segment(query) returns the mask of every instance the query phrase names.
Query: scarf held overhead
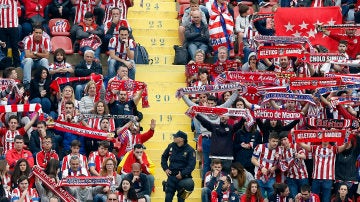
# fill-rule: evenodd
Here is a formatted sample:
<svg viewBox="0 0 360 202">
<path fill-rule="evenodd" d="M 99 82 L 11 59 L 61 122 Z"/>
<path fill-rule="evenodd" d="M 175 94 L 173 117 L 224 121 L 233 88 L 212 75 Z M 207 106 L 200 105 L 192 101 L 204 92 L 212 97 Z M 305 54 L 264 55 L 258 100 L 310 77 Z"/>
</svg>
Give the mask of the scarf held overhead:
<svg viewBox="0 0 360 202">
<path fill-rule="evenodd" d="M 86 127 L 76 124 L 65 122 L 60 121 L 56 121 L 54 127 L 55 130 L 60 130 L 58 131 L 66 132 L 90 138 L 92 138 L 100 140 L 107 140 L 114 137 L 114 133 L 110 133 L 94 129 L 95 128 L 90 128 Z M 114 141 L 116 140 L 111 140 Z"/>
<path fill-rule="evenodd" d="M 342 85 L 340 78 L 320 77 L 294 77 L 290 78 L 290 90 L 316 89 L 319 88 L 324 87 L 328 87 Z"/>
<path fill-rule="evenodd" d="M 217 92 L 224 92 L 228 91 L 239 90 L 239 92 L 244 92 L 245 87 L 242 85 L 238 83 L 231 83 L 227 84 L 209 85 L 198 86 L 190 87 L 179 88 L 176 92 L 176 98 L 180 98 L 184 95 L 193 94 L 199 94 Z"/>
<path fill-rule="evenodd" d="M 343 143 L 345 139 L 349 137 L 350 133 L 345 130 L 294 130 L 295 139 L 297 143 L 302 142 L 334 142 Z"/>
<path fill-rule="evenodd" d="M 285 120 L 297 120 L 302 118 L 303 117 L 301 113 L 297 112 L 290 112 L 286 110 L 278 110 L 260 109 L 256 109 L 258 110 L 254 110 L 254 117 L 257 118 L 262 119 L 266 119 Z"/>
<path fill-rule="evenodd" d="M 304 56 L 304 51 L 301 45 L 291 44 L 292 45 L 280 46 L 261 46 L 258 48 L 257 55 L 258 59 L 272 58 L 283 57 L 283 56 L 294 57 L 303 58 Z"/>
<path fill-rule="evenodd" d="M 271 100 L 291 100 L 298 101 L 303 102 L 301 101 L 312 103 L 310 104 L 316 105 L 314 100 L 311 94 L 301 94 L 287 93 L 283 93 L 269 92 L 264 95 L 263 103 L 267 102 Z"/>
<path fill-rule="evenodd" d="M 52 81 L 51 85 L 50 83 L 50 88 L 54 90 L 55 92 L 59 92 L 60 90 L 60 85 L 63 84 L 68 84 L 69 82 L 88 81 L 93 80 L 96 84 L 96 92 L 95 101 L 98 101 L 100 98 L 100 91 L 102 87 L 103 81 L 103 76 L 99 74 L 92 73 L 90 76 L 84 77 L 69 77 L 71 78 L 65 77 L 59 77 Z"/>
<path fill-rule="evenodd" d="M 132 80 L 115 80 L 110 83 L 106 93 L 107 96 L 113 94 L 112 92 L 113 90 L 120 91 L 132 91 L 135 95 L 137 91 L 143 90 L 142 95 L 142 108 L 147 108 L 149 107 L 148 96 L 147 85 L 143 82 L 136 81 Z"/>
</svg>

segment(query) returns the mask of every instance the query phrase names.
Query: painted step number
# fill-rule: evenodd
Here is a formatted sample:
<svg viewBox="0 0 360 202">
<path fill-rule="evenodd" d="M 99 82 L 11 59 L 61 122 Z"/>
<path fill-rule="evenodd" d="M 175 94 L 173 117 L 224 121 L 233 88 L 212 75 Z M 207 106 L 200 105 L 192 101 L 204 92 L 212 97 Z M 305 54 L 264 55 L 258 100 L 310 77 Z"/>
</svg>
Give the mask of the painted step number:
<svg viewBox="0 0 360 202">
<path fill-rule="evenodd" d="M 154 28 L 162 28 L 162 26 L 163 22 L 161 20 L 157 21 L 151 21 L 153 20 L 149 21 L 148 20 L 149 27 L 147 27 L 151 29 Z"/>
</svg>

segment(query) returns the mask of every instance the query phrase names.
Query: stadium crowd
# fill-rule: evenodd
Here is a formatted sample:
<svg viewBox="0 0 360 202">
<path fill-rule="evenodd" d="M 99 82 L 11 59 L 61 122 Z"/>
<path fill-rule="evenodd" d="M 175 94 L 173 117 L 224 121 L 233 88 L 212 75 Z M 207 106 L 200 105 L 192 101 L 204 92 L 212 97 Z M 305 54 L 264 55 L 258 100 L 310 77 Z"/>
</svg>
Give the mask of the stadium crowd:
<svg viewBox="0 0 360 202">
<path fill-rule="evenodd" d="M 271 2 L 265 1 L 243 2 L 219 0 L 206 2 L 190 0 L 189 8 L 184 11 L 179 28 L 179 37 L 191 59 L 185 67 L 187 87 L 179 89 L 177 96 L 182 98 L 189 107 L 187 114 L 193 119 L 191 123 L 198 151 L 201 155 L 202 183 L 202 201 L 325 201 L 359 201 L 359 137 L 358 132 L 359 102 L 358 97 L 359 69 L 360 49 L 357 25 L 343 24 L 337 27 L 318 24 L 316 31 L 336 40 L 337 50 L 333 51 L 325 45 L 312 44 L 300 37 L 289 37 L 277 38 L 274 22 L 274 13 L 282 7 L 341 7 L 343 21 L 359 21 L 358 3 L 349 0 L 339 1 L 289 1 Z M 32 1 L 0 0 L 0 67 L 3 71 L 0 111 L 1 115 L 2 159 L 0 163 L 0 201 L 71 201 L 75 198 L 79 201 L 149 201 L 154 185 L 154 164 L 148 157 L 143 144 L 154 135 L 156 120 L 151 120 L 149 131 L 141 133 L 140 121 L 144 118 L 137 106 L 141 98 L 143 107 L 148 107 L 146 84 L 135 80 L 136 66 L 134 59 L 136 44 L 132 35 L 132 30 L 126 19 L 128 9 L 134 2 L 123 0 L 74 0 Z M 191 174 L 195 167 L 195 152 L 188 144 L 188 135 L 179 130 L 174 136 L 174 142 L 167 147 L 162 155 L 161 166 L 169 179 L 163 183 L 166 194 L 165 201 L 171 202 L 177 190 L 178 201 L 184 201 L 194 188 Z M 75 52 L 80 52 L 84 58 L 77 64 L 68 64 L 64 48 L 51 50 L 51 39 L 59 33 L 70 37 Z M 109 55 L 107 73 L 103 72 L 100 54 L 105 52 Z M 307 55 L 321 58 L 333 55 L 336 59 L 317 62 L 304 59 Z M 21 67 L 23 74 L 22 81 L 17 74 L 16 67 Z M 7 48 L 12 48 L 12 57 L 7 57 Z M 53 55 L 53 63 L 48 64 L 51 51 Z M 55 18 L 63 18 L 53 24 L 49 23 Z M 210 55 L 217 61 L 208 63 Z M 340 28 L 340 33 L 335 33 L 334 28 Z M 253 12 L 264 9 L 270 12 Z"/>
</svg>

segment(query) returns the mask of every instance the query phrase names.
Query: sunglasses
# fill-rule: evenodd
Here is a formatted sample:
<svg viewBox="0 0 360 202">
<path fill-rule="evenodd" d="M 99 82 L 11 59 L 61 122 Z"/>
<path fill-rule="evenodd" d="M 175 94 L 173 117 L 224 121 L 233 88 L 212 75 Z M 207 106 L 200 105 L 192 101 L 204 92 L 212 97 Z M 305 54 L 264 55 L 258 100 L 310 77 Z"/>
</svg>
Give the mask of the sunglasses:
<svg viewBox="0 0 360 202">
<path fill-rule="evenodd" d="M 108 198 L 109 201 L 117 201 L 119 199 L 115 198 Z"/>
</svg>

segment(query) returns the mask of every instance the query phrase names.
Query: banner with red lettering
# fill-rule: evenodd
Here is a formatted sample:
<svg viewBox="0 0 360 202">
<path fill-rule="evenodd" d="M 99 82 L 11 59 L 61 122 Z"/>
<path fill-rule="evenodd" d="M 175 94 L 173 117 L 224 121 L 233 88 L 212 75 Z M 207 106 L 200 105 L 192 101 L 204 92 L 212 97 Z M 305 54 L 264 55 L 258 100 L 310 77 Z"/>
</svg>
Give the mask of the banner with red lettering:
<svg viewBox="0 0 360 202">
<path fill-rule="evenodd" d="M 226 71 L 218 76 L 218 77 L 214 79 L 218 82 L 215 83 L 224 83 L 228 81 L 232 82 L 253 83 L 269 84 L 274 85 L 278 85 L 279 81 L 275 72 L 252 72 L 232 71 Z M 221 79 L 217 78 L 221 76 Z"/>
<path fill-rule="evenodd" d="M 309 126 L 320 128 L 331 128 L 340 129 L 352 127 L 358 127 L 359 123 L 357 120 L 345 119 L 322 119 L 312 118 L 308 118 L 306 119 Z"/>
<path fill-rule="evenodd" d="M 54 127 L 54 129 L 59 131 L 66 132 L 90 138 L 98 139 L 99 140 L 108 140 L 114 137 L 115 134 L 113 133 L 106 132 L 92 128 L 85 127 L 81 125 L 70 123 L 68 122 L 56 121 Z M 113 138 L 112 142 L 116 141 Z"/>
<path fill-rule="evenodd" d="M 141 93 L 142 99 L 142 108 L 147 108 L 149 107 L 148 96 L 147 85 L 143 82 L 136 81 L 132 80 L 115 80 L 110 83 L 107 89 L 106 96 L 108 97 L 112 95 L 113 94 L 112 92 L 113 90 L 122 91 L 132 91 L 134 95 L 138 91 L 143 90 L 142 95 Z"/>
<path fill-rule="evenodd" d="M 57 186 L 56 182 L 47 175 L 39 166 L 35 165 L 32 169 L 33 172 L 32 173 L 44 183 L 46 187 L 47 187 L 54 193 L 62 199 L 63 201 L 68 202 L 76 202 L 77 200 L 70 194 L 65 190 L 58 186 Z"/>
<path fill-rule="evenodd" d="M 334 60 L 343 60 L 347 58 L 342 54 L 338 53 L 312 53 L 310 54 L 305 54 L 303 60 L 304 62 L 314 64 L 321 64 Z"/>
<path fill-rule="evenodd" d="M 320 77 L 291 77 L 290 80 L 290 90 L 301 90 L 306 89 L 310 90 L 319 88 L 324 87 L 328 87 L 341 85 L 342 83 L 340 78 Z"/>
<path fill-rule="evenodd" d="M 309 37 L 308 38 L 313 45 L 318 44 L 322 45 L 328 48 L 332 52 L 336 52 L 338 43 L 334 40 L 328 37 L 322 33 L 317 31 L 317 25 L 333 25 L 342 23 L 342 16 L 340 7 L 336 6 L 337 7 L 318 7 L 308 8 L 310 7 L 282 8 L 282 7 L 277 9 L 274 16 L 274 20 L 276 35 L 281 36 Z"/>
<path fill-rule="evenodd" d="M 97 176 L 79 176 L 75 177 L 71 177 L 63 178 L 58 184 L 58 186 L 62 187 L 63 186 L 110 186 L 111 182 L 109 178 L 105 177 Z"/>
<path fill-rule="evenodd" d="M 258 110 L 254 110 L 254 117 L 257 118 L 262 119 L 266 119 L 285 120 L 297 120 L 302 118 L 303 117 L 301 113 L 297 112 L 290 112 L 286 110 L 279 110 L 261 109 L 256 109 Z"/>
<path fill-rule="evenodd" d="M 303 58 L 304 56 L 304 50 L 302 46 L 301 45 L 291 44 L 292 45 L 288 45 L 280 46 L 282 45 L 276 46 L 262 46 L 258 47 L 257 55 L 258 59 L 272 58 L 283 57 L 283 56 L 294 57 Z"/>
<path fill-rule="evenodd" d="M 295 139 L 297 143 L 302 142 L 334 142 L 343 143 L 346 137 L 349 137 L 350 133 L 349 133 L 345 130 L 294 130 Z"/>
</svg>

